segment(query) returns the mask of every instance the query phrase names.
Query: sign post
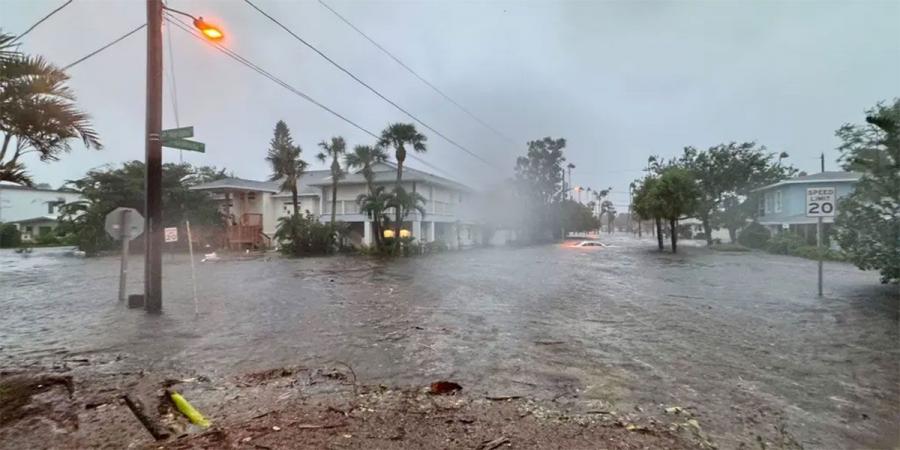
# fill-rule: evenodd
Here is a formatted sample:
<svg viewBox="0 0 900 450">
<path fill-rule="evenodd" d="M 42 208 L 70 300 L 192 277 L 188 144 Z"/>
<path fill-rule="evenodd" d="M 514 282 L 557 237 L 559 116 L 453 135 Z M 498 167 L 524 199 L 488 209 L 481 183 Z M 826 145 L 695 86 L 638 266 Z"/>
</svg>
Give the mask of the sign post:
<svg viewBox="0 0 900 450">
<path fill-rule="evenodd" d="M 823 251 L 822 247 L 823 221 L 823 217 L 834 217 L 836 208 L 836 191 L 834 187 L 822 187 L 818 188 L 807 188 L 806 193 L 806 213 L 807 217 L 817 217 L 817 228 L 816 235 L 818 259 L 818 296 L 822 298 L 823 292 Z"/>
<path fill-rule="evenodd" d="M 126 208 L 121 211 L 120 228 L 120 238 L 122 241 L 122 252 L 120 266 L 120 274 L 119 293 L 118 295 L 119 301 L 124 301 L 126 297 L 126 286 L 128 266 L 128 257 L 130 240 L 125 236 L 128 224 L 129 212 Z"/>
<path fill-rule="evenodd" d="M 107 214 L 105 221 L 105 231 L 114 239 L 118 239 L 122 241 L 122 251 L 120 267 L 120 280 L 118 297 L 120 301 L 124 301 L 126 297 L 128 265 L 129 244 L 131 240 L 139 236 L 144 231 L 144 219 L 138 211 L 132 208 L 119 207 Z"/>
<path fill-rule="evenodd" d="M 192 283 L 193 291 L 193 297 L 195 313 L 195 317 L 199 315 L 196 280 L 194 258 L 192 239 L 190 224 L 189 220 L 186 220 L 185 223 L 189 250 L 191 270 Z"/>
</svg>

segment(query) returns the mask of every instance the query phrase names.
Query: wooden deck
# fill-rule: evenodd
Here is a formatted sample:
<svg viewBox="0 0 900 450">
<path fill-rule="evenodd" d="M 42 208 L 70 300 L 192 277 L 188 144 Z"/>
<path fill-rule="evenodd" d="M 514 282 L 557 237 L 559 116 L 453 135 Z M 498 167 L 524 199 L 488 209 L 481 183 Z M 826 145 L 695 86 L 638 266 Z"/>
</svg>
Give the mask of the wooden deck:
<svg viewBox="0 0 900 450">
<path fill-rule="evenodd" d="M 239 224 L 228 224 L 226 228 L 226 245 L 231 250 L 256 249 L 263 249 L 269 246 L 271 239 L 262 232 L 262 214 L 242 214 Z"/>
</svg>

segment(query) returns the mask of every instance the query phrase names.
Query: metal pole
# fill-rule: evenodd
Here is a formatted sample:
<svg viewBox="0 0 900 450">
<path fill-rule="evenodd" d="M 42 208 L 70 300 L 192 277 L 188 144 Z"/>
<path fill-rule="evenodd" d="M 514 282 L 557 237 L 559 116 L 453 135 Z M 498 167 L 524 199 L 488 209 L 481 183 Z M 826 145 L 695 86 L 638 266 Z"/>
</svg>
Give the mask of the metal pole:
<svg viewBox="0 0 900 450">
<path fill-rule="evenodd" d="M 163 237 L 162 228 L 161 182 L 162 174 L 162 150 L 160 138 L 162 118 L 162 0 L 147 0 L 147 18 L 146 131 L 145 164 L 145 212 L 146 216 L 145 229 L 145 308 L 147 312 L 160 312 L 162 308 L 162 271 L 161 250 Z"/>
<path fill-rule="evenodd" d="M 190 260 L 192 281 L 193 291 L 193 298 L 195 310 L 195 316 L 199 315 L 196 280 L 194 259 L 191 230 L 189 220 L 185 220 L 186 227 L 186 231 L 188 240 Z"/>
<path fill-rule="evenodd" d="M 823 218 L 818 216 L 817 223 L 817 234 L 816 238 L 817 242 L 818 258 L 818 296 L 821 297 L 823 296 L 823 261 L 822 240 Z"/>
<path fill-rule="evenodd" d="M 120 228 L 120 238 L 122 241 L 122 251 L 120 269 L 120 278 L 118 299 L 121 301 L 126 301 L 126 290 L 128 267 L 128 256 L 130 239 L 128 235 L 128 218 L 129 210 L 125 209 L 121 211 Z"/>
</svg>

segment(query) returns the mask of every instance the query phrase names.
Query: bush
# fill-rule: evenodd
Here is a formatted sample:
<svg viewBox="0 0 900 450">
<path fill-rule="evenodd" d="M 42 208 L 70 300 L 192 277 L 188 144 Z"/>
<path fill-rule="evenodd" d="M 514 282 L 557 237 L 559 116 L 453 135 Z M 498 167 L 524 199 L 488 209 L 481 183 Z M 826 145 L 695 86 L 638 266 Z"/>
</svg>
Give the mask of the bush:
<svg viewBox="0 0 900 450">
<path fill-rule="evenodd" d="M 424 252 L 427 254 L 444 252 L 448 251 L 449 247 L 446 243 L 440 240 L 437 240 L 423 244 Z"/>
<path fill-rule="evenodd" d="M 800 257 L 812 259 L 818 259 L 821 253 L 822 258 L 826 260 L 838 261 L 842 261 L 846 259 L 842 252 L 833 250 L 827 247 L 823 247 L 821 251 L 815 246 L 809 245 L 804 237 L 794 233 L 786 232 L 775 236 L 770 240 L 767 249 L 770 253 Z"/>
<path fill-rule="evenodd" d="M 35 238 L 34 243 L 38 246 L 53 246 L 60 245 L 60 240 L 54 231 L 42 233 Z"/>
<path fill-rule="evenodd" d="M 757 249 L 762 249 L 766 247 L 770 239 L 771 235 L 768 229 L 756 222 L 753 222 L 740 232 L 738 239 L 738 243 L 746 247 Z"/>
<path fill-rule="evenodd" d="M 776 235 L 770 239 L 765 249 L 771 253 L 786 255 L 795 255 L 801 247 L 807 246 L 805 238 L 797 234 L 789 232 L 785 232 Z"/>
<path fill-rule="evenodd" d="M 292 256 L 321 255 L 331 253 L 335 247 L 335 233 L 330 225 L 319 222 L 312 214 L 308 213 L 305 217 L 300 214 L 280 218 L 275 237 L 280 245 L 280 250 L 283 254 Z"/>
<path fill-rule="evenodd" d="M 21 246 L 21 234 L 15 225 L 11 224 L 0 224 L 0 248 L 11 248 Z"/>
</svg>

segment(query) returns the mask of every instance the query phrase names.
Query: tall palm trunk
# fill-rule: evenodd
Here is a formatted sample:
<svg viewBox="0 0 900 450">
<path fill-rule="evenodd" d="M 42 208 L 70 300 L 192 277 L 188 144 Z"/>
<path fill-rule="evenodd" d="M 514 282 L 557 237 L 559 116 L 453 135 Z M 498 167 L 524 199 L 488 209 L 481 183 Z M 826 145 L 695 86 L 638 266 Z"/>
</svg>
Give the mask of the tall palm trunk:
<svg viewBox="0 0 900 450">
<path fill-rule="evenodd" d="M 405 159 L 405 150 L 401 145 L 396 152 L 396 157 L 398 165 L 395 190 L 399 193 L 401 187 L 402 179 L 403 163 Z M 394 234 L 396 240 L 399 236 L 401 225 L 401 212 L 398 205 L 395 209 L 395 215 Z"/>
<path fill-rule="evenodd" d="M 299 214 L 299 203 L 298 194 L 296 186 L 296 182 L 295 182 L 291 190 L 292 194 L 292 199 L 293 213 L 295 216 Z"/>
<path fill-rule="evenodd" d="M 331 224 L 333 228 L 336 221 L 336 197 L 338 184 L 337 186 L 337 180 L 335 179 L 332 183 L 332 196 L 331 201 L 332 205 L 331 210 Z"/>
</svg>

